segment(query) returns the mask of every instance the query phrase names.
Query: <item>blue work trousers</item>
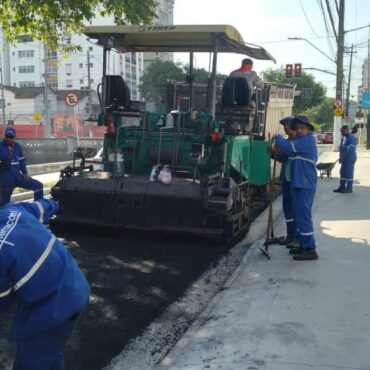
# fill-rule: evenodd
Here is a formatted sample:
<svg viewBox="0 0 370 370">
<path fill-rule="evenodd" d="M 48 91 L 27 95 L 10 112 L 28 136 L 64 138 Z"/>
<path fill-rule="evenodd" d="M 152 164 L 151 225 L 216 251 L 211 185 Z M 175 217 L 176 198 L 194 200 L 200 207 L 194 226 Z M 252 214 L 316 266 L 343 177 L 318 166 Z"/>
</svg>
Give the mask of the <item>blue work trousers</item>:
<svg viewBox="0 0 370 370">
<path fill-rule="evenodd" d="M 6 182 L 0 182 L 0 207 L 10 202 L 11 196 L 14 188 L 18 187 L 34 191 L 34 200 L 36 201 L 43 198 L 43 185 L 40 181 L 33 179 L 26 180 L 24 177 L 21 177 L 16 179 L 12 179 Z"/>
<path fill-rule="evenodd" d="M 340 189 L 346 190 L 353 190 L 353 186 L 354 172 L 355 161 L 345 161 L 341 164 L 340 173 Z"/>
<path fill-rule="evenodd" d="M 300 247 L 304 249 L 315 249 L 316 247 L 314 236 L 312 217 L 312 209 L 315 193 L 315 189 L 305 189 L 292 187 L 291 192 L 292 197 L 293 213 L 294 218 L 297 232 L 296 234 Z"/>
<path fill-rule="evenodd" d="M 57 327 L 30 337 L 19 339 L 16 342 L 16 353 L 13 370 L 65 370 L 63 350 L 75 326 L 76 321 L 70 320 Z"/>
<path fill-rule="evenodd" d="M 296 230 L 294 217 L 293 214 L 292 202 L 291 187 L 290 182 L 283 180 L 282 183 L 282 203 L 284 215 L 286 221 L 287 233 L 287 238 L 290 239 L 294 239 L 296 234 L 295 230 Z"/>
</svg>

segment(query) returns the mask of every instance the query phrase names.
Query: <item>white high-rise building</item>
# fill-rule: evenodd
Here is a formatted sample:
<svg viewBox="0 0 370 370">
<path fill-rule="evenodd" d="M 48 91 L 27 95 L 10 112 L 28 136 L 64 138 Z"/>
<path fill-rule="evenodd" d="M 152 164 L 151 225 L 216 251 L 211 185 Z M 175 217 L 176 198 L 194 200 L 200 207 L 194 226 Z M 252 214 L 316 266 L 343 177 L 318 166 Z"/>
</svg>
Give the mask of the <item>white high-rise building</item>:
<svg viewBox="0 0 370 370">
<path fill-rule="evenodd" d="M 42 43 L 26 39 L 13 46 L 7 43 L 5 36 L 1 32 L 0 39 L 4 85 L 8 85 L 13 87 L 42 86 L 45 80 L 44 74 L 46 69 L 47 82 L 50 87 L 61 90 L 79 90 L 88 89 L 89 85 L 88 76 L 88 69 L 90 69 L 90 88 L 95 90 L 101 81 L 103 58 L 103 52 L 102 48 L 91 43 L 82 35 L 72 37 L 72 43 L 81 46 L 82 50 L 66 57 L 45 49 Z M 130 88 L 132 100 L 140 100 L 140 93 L 138 88 L 144 69 L 144 58 L 143 53 L 131 53 L 121 54 L 111 51 L 109 64 L 109 73 L 122 76 Z M 173 24 L 173 0 L 159 0 L 156 23 L 167 24 Z M 113 23 L 108 19 L 98 18 L 92 23 L 100 25 Z M 163 55 L 155 55 L 155 57 L 168 59 L 173 57 L 163 53 Z M 43 62 L 47 53 L 46 63 Z"/>
<path fill-rule="evenodd" d="M 158 6 L 156 16 L 154 20 L 153 24 L 158 25 L 173 25 L 173 18 L 174 0 L 158 0 Z M 173 61 L 173 53 L 159 52 L 161 53 L 144 53 L 144 70 L 153 60 L 158 59 L 170 61 Z"/>
</svg>

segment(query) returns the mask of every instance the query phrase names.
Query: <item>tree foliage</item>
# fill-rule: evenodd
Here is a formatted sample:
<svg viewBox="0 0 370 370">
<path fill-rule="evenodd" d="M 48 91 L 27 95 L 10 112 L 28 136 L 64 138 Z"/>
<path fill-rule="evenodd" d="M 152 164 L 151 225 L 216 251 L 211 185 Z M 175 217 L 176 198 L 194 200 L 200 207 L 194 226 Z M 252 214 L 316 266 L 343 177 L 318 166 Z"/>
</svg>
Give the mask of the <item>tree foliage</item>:
<svg viewBox="0 0 370 370">
<path fill-rule="evenodd" d="M 70 44 L 70 38 L 72 34 L 80 33 L 86 23 L 92 21 L 97 15 L 106 16 L 113 16 L 115 23 L 120 24 L 127 22 L 136 24 L 149 23 L 155 15 L 155 9 L 157 4 L 156 0 L 40 0 L 0 0 L 0 25 L 10 43 L 20 41 L 25 36 L 34 40 L 45 42 L 51 50 L 61 49 L 65 51 L 70 51 L 75 50 L 78 46 Z"/>
<path fill-rule="evenodd" d="M 319 128 L 323 131 L 333 130 L 333 123 L 334 119 L 333 112 L 333 106 L 335 99 L 333 98 L 325 98 L 323 102 L 306 110 L 301 113 L 307 115 L 312 123 L 318 128 Z"/>
<path fill-rule="evenodd" d="M 273 70 L 274 69 L 269 69 L 261 73 L 265 82 L 278 82 L 289 83 L 297 86 L 295 90 L 310 89 L 311 96 L 306 98 L 299 96 L 295 97 L 293 109 L 293 114 L 302 114 L 302 112 L 312 107 L 322 103 L 324 101 L 326 93 L 326 89 L 320 82 L 316 82 L 313 76 L 302 71 L 302 75 L 299 79 L 294 77 L 290 79 L 286 79 L 285 75 L 285 71 L 281 69 Z"/>
<path fill-rule="evenodd" d="M 189 66 L 169 61 L 163 61 L 159 59 L 155 59 L 148 67 L 144 73 L 141 81 L 140 90 L 145 99 L 154 103 L 158 108 L 166 100 L 167 82 L 169 80 L 174 80 L 180 82 L 184 82 L 189 72 Z M 202 68 L 193 68 L 193 78 L 194 83 L 206 84 L 208 82 L 209 72 Z M 216 76 L 217 85 L 221 83 L 225 80 L 226 76 L 218 73 Z"/>
</svg>

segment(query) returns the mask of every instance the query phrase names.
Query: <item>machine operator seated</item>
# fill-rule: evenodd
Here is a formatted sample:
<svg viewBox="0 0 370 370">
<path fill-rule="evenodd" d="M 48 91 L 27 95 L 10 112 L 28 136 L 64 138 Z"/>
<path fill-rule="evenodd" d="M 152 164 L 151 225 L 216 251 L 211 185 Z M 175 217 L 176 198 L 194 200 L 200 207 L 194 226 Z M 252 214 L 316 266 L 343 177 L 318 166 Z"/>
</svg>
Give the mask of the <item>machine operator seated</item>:
<svg viewBox="0 0 370 370">
<path fill-rule="evenodd" d="M 243 60 L 240 68 L 230 73 L 230 76 L 225 81 L 222 93 L 222 106 L 247 106 L 251 111 L 255 109 L 255 88 L 263 89 L 264 85 L 262 79 L 258 76 L 256 72 L 252 70 L 253 62 L 251 59 L 247 58 Z"/>
</svg>

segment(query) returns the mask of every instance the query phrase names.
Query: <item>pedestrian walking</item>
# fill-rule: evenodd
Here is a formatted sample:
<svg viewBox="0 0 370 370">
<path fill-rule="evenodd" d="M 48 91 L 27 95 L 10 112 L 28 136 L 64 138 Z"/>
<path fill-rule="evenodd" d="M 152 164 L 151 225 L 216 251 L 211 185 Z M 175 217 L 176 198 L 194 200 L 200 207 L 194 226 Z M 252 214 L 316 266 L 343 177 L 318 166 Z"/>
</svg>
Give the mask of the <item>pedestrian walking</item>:
<svg viewBox="0 0 370 370">
<path fill-rule="evenodd" d="M 354 166 L 357 159 L 356 148 L 358 143 L 356 138 L 353 134 L 349 132 L 349 127 L 345 124 L 341 129 L 342 138 L 339 149 L 339 162 L 341 163 L 340 174 L 340 184 L 338 188 L 332 191 L 339 193 L 353 193 Z"/>
<path fill-rule="evenodd" d="M 319 258 L 316 249 L 312 218 L 312 209 L 317 183 L 317 173 L 316 168 L 317 156 L 317 150 L 316 141 L 313 135 L 314 128 L 307 116 L 297 116 L 292 121 L 291 127 L 296 131 L 296 137 L 292 140 L 288 140 L 279 135 L 275 136 L 275 144 L 287 155 L 291 157 L 291 189 L 293 216 L 296 228 L 296 236 L 300 247 L 290 249 L 293 259 L 298 261 L 311 260 L 315 260 Z"/>
<path fill-rule="evenodd" d="M 6 309 L 14 300 L 19 304 L 8 339 L 16 342 L 16 352 L 13 370 L 64 370 L 63 348 L 74 327 L 77 318 L 86 305 L 89 297 L 89 286 L 83 274 L 67 249 L 41 222 L 47 223 L 49 218 L 58 211 L 59 205 L 56 201 L 43 199 L 37 202 L 25 203 L 11 203 L 0 208 L 0 313 Z"/>
<path fill-rule="evenodd" d="M 11 195 L 15 187 L 18 187 L 34 191 L 34 199 L 35 201 L 43 198 L 43 184 L 40 182 L 32 178 L 28 173 L 25 159 L 20 144 L 15 142 L 16 134 L 15 128 L 11 127 L 6 127 L 4 134 L 4 138 L 2 142 L 0 142 L 0 207 L 10 202 Z"/>
<path fill-rule="evenodd" d="M 280 150 L 272 150 L 271 157 L 281 163 L 281 167 L 280 178 L 282 190 L 282 203 L 283 211 L 286 223 L 286 236 L 279 239 L 279 245 L 290 245 L 293 243 L 298 243 L 295 241 L 296 237 L 296 232 L 295 223 L 293 215 L 292 203 L 291 190 L 291 177 L 290 172 L 291 164 L 291 160 L 289 156 Z M 289 140 L 293 140 L 295 136 L 295 131 L 291 129 L 291 123 L 294 117 L 292 116 L 287 116 L 280 120 L 280 124 L 282 124 L 285 132 Z"/>
</svg>

